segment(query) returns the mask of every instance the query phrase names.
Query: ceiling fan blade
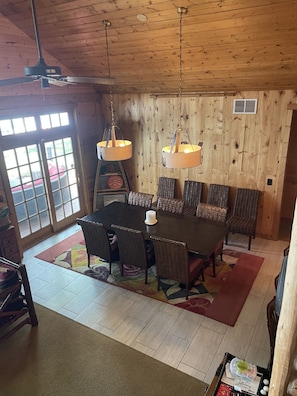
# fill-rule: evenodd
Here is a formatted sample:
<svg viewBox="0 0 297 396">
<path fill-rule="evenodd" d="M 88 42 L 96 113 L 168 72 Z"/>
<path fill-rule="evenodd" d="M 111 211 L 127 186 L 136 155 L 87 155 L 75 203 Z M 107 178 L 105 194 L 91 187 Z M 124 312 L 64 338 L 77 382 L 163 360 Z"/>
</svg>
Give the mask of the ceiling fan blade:
<svg viewBox="0 0 297 396">
<path fill-rule="evenodd" d="M 35 81 L 39 78 L 22 77 L 18 77 L 20 78 L 15 78 L 0 80 L 0 86 L 7 86 L 17 84 L 27 83 L 30 82 Z"/>
<path fill-rule="evenodd" d="M 82 77 L 64 76 L 66 77 L 61 76 L 63 77 L 58 78 L 66 82 L 73 83 L 87 83 L 105 85 L 113 85 L 115 84 L 115 80 L 114 78 L 106 77 Z"/>
<path fill-rule="evenodd" d="M 67 81 L 62 80 L 58 77 L 59 78 L 46 77 L 47 81 L 48 79 L 49 84 L 56 86 L 63 87 L 67 85 L 73 85 L 71 84 L 76 85 L 73 83 L 71 83 Z"/>
</svg>

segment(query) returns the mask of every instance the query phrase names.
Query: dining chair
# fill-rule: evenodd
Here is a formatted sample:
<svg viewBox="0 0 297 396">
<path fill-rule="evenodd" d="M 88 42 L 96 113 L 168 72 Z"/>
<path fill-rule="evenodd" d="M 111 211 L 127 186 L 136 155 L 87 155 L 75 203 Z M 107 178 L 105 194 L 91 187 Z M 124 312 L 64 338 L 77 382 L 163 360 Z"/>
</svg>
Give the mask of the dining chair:
<svg viewBox="0 0 297 396">
<path fill-rule="evenodd" d="M 148 274 L 148 270 L 155 262 L 154 250 L 151 241 L 146 241 L 142 232 L 141 231 L 132 229 L 114 224 L 112 224 L 111 227 L 114 231 L 116 236 L 119 250 L 119 257 L 121 265 L 121 273 L 123 277 L 124 271 L 124 265 L 133 266 L 145 270 L 145 284 L 147 284 Z"/>
<path fill-rule="evenodd" d="M 198 204 L 201 200 L 202 195 L 203 183 L 201 182 L 189 180 L 185 180 L 184 184 L 183 195 L 182 200 L 183 200 L 185 204 L 184 209 L 184 214 L 192 215 L 195 216 L 196 209 Z"/>
<path fill-rule="evenodd" d="M 155 195 L 141 192 L 130 191 L 128 197 L 128 203 L 132 205 L 135 205 L 147 208 L 150 208 L 152 204 L 153 196 Z"/>
<path fill-rule="evenodd" d="M 182 200 L 165 198 L 159 197 L 157 201 L 157 210 L 160 210 L 172 213 L 182 214 L 184 209 L 184 203 Z"/>
<path fill-rule="evenodd" d="M 108 233 L 106 228 L 102 223 L 90 221 L 85 219 L 77 218 L 76 220 L 77 224 L 81 226 L 83 233 L 85 241 L 86 246 L 88 263 L 88 267 L 90 267 L 90 259 L 91 255 L 96 256 L 108 262 L 109 264 L 109 271 L 111 275 L 112 261 L 119 261 L 119 254 L 117 242 L 114 234 Z"/>
<path fill-rule="evenodd" d="M 199 202 L 196 213 L 197 218 L 209 219 L 210 220 L 222 222 L 226 222 L 227 212 L 227 208 L 225 208 L 204 203 Z M 219 254 L 222 262 L 223 258 L 223 246 L 224 240 L 218 243 L 209 259 L 205 260 L 205 266 L 209 265 L 212 261 L 213 267 L 213 276 L 216 277 L 216 258 Z"/>
<path fill-rule="evenodd" d="M 175 192 L 176 180 L 175 178 L 163 177 L 159 177 L 158 188 L 157 194 L 157 198 L 161 197 L 168 198 L 174 198 L 175 196 Z"/>
<path fill-rule="evenodd" d="M 248 245 L 248 251 L 251 247 L 251 239 L 255 237 L 255 233 L 257 217 L 257 210 L 260 192 L 260 191 L 252 189 L 241 188 L 237 188 L 233 212 L 229 219 L 227 220 L 228 230 L 226 237 L 226 244 L 228 244 L 228 232 L 244 234 L 249 236 Z"/>
<path fill-rule="evenodd" d="M 175 178 L 165 177 L 159 177 L 158 184 L 157 195 L 157 199 L 160 197 L 173 199 L 175 196 L 175 192 L 176 180 Z M 152 207 L 154 209 L 156 209 L 157 205 L 157 201 L 153 202 Z"/>
<path fill-rule="evenodd" d="M 153 241 L 156 264 L 156 269 L 158 284 L 158 290 L 160 290 L 160 282 L 161 278 L 164 278 L 177 281 L 186 286 L 186 300 L 188 300 L 189 292 L 192 284 L 201 276 L 204 282 L 204 261 L 196 256 L 194 255 L 189 255 L 186 243 L 172 240 L 153 235 L 149 237 Z"/>
<path fill-rule="evenodd" d="M 206 203 L 217 206 L 217 207 L 221 207 L 225 208 L 228 207 L 229 192 L 230 188 L 229 186 L 225 185 L 214 184 L 210 184 L 208 192 L 207 199 Z"/>
<path fill-rule="evenodd" d="M 199 217 L 216 221 L 224 222 L 226 221 L 227 213 L 227 208 L 225 207 L 221 207 L 200 202 L 197 207 L 196 214 L 197 217 Z"/>
</svg>

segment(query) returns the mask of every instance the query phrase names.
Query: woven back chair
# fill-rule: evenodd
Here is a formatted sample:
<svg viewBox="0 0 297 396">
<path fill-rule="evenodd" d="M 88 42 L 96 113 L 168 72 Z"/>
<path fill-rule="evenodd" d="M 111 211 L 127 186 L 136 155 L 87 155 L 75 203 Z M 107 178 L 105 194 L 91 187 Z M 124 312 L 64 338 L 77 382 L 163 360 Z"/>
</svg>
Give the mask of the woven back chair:
<svg viewBox="0 0 297 396">
<path fill-rule="evenodd" d="M 220 207 L 212 205 L 205 203 L 199 203 L 197 207 L 196 215 L 198 218 L 202 218 L 226 223 L 227 212 L 227 208 Z M 205 267 L 211 263 L 213 264 L 213 276 L 216 277 L 216 258 L 219 254 L 222 262 L 223 258 L 223 240 L 215 247 L 214 251 L 208 260 L 205 260 Z"/>
<path fill-rule="evenodd" d="M 167 177 L 159 177 L 158 188 L 157 194 L 157 198 L 161 197 L 168 198 L 174 198 L 175 194 L 175 191 L 176 179 Z"/>
<path fill-rule="evenodd" d="M 196 214 L 197 217 L 199 217 L 217 221 L 224 222 L 226 221 L 227 213 L 227 208 L 225 207 L 221 207 L 200 202 L 197 207 Z"/>
<path fill-rule="evenodd" d="M 151 194 L 139 192 L 130 191 L 128 197 L 128 203 L 133 205 L 142 206 L 140 207 L 150 208 L 152 204 L 153 196 L 153 194 Z"/>
<path fill-rule="evenodd" d="M 116 236 L 119 250 L 119 254 L 121 266 L 121 272 L 123 277 L 124 269 L 124 265 L 137 267 L 145 270 L 145 284 L 147 284 L 148 270 L 155 262 L 154 252 L 153 247 L 151 241 L 145 241 L 143 234 L 141 231 L 128 228 L 113 224 L 111 227 L 114 231 Z"/>
<path fill-rule="evenodd" d="M 251 239 L 255 238 L 255 234 L 257 215 L 257 210 L 260 191 L 251 189 L 237 188 L 233 212 L 232 216 L 227 220 L 228 232 L 243 234 L 249 236 L 248 246 L 248 250 L 250 250 L 251 244 Z M 226 239 L 226 245 L 228 242 L 228 234 L 227 232 Z"/>
<path fill-rule="evenodd" d="M 155 236 L 150 237 L 153 242 L 155 254 L 158 285 L 158 290 L 160 290 L 160 279 L 163 278 L 180 282 L 186 286 L 186 301 L 188 298 L 189 292 L 191 284 L 201 276 L 204 282 L 204 264 L 203 260 L 193 255 L 189 255 L 186 244 L 183 242 L 175 241 Z"/>
<path fill-rule="evenodd" d="M 185 180 L 184 185 L 182 201 L 183 200 L 185 204 L 184 210 L 184 214 L 194 215 L 195 216 L 196 209 L 198 204 L 201 200 L 202 195 L 203 183 L 197 181 Z"/>
<path fill-rule="evenodd" d="M 207 203 L 211 205 L 213 205 L 224 208 L 228 207 L 228 203 L 229 193 L 230 187 L 225 185 L 211 184 L 210 184 L 208 193 L 207 198 Z"/>
<path fill-rule="evenodd" d="M 82 219 L 76 219 L 77 224 L 81 226 L 84 236 L 86 246 L 88 261 L 88 267 L 90 267 L 90 256 L 93 255 L 98 257 L 108 262 L 109 264 L 109 270 L 111 274 L 111 267 L 112 261 L 117 261 L 119 258 L 119 253 L 117 243 L 115 238 L 113 234 L 108 233 L 105 227 L 102 223 L 94 222 Z"/>
<path fill-rule="evenodd" d="M 175 199 L 171 199 L 159 197 L 157 201 L 157 210 L 160 210 L 172 213 L 175 213 L 182 214 L 184 209 L 184 202 L 181 200 Z"/>
<path fill-rule="evenodd" d="M 158 183 L 157 198 L 157 199 L 160 197 L 165 198 L 169 198 L 171 199 L 175 197 L 175 192 L 176 180 L 175 178 L 163 177 L 159 177 Z M 157 201 L 156 201 L 152 203 L 152 209 L 156 209 L 157 207 Z"/>
</svg>

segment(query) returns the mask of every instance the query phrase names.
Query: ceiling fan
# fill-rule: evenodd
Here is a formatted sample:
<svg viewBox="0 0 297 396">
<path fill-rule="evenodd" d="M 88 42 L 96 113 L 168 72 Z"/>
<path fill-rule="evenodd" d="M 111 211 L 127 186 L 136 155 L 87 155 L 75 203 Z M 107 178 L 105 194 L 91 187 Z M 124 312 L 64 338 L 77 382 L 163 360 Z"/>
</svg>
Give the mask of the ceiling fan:
<svg viewBox="0 0 297 396">
<path fill-rule="evenodd" d="M 61 86 L 66 84 L 85 83 L 97 84 L 106 85 L 112 85 L 115 83 L 115 79 L 110 77 L 84 77 L 64 76 L 61 74 L 61 70 L 59 66 L 51 66 L 47 65 L 43 57 L 41 47 L 36 14 L 34 0 L 31 0 L 31 5 L 33 20 L 35 35 L 36 43 L 38 54 L 38 63 L 34 66 L 29 66 L 24 68 L 24 76 L 22 77 L 0 80 L 0 87 L 7 86 L 15 84 L 20 84 L 40 80 L 42 88 L 48 88 L 50 84 Z"/>
</svg>

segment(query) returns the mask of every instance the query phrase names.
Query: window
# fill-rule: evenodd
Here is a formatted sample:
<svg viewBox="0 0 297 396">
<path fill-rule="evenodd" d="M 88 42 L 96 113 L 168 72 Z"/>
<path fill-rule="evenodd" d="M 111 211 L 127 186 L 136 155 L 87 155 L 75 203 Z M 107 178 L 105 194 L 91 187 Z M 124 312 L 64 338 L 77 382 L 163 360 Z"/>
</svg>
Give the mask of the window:
<svg viewBox="0 0 297 396">
<path fill-rule="evenodd" d="M 66 112 L 59 113 L 55 113 L 45 114 L 38 116 L 29 116 L 7 119 L 0 119 L 0 130 L 1 136 L 5 136 L 21 134 L 33 132 L 37 132 L 37 125 L 41 125 L 41 130 L 45 130 L 62 127 L 70 125 L 69 118 L 69 114 Z"/>
</svg>

